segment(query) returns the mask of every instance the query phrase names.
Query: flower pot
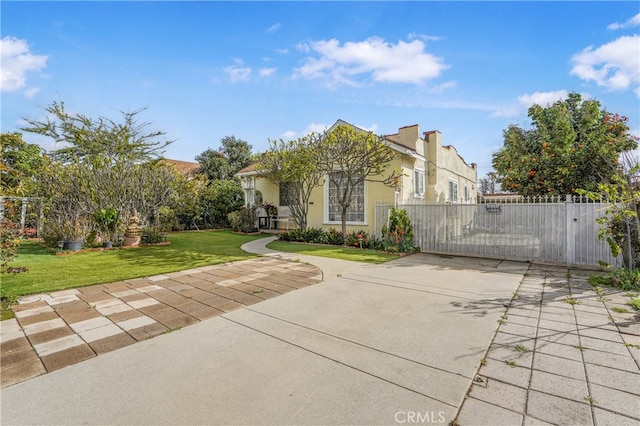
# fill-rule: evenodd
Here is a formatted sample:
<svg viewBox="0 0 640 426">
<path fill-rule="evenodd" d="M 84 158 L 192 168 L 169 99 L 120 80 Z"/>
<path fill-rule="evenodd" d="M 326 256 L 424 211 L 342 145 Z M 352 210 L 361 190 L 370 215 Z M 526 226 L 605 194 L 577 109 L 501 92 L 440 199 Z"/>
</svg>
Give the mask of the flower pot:
<svg viewBox="0 0 640 426">
<path fill-rule="evenodd" d="M 82 249 L 83 243 L 82 241 L 75 241 L 65 240 L 63 246 L 63 250 L 77 251 Z"/>
</svg>

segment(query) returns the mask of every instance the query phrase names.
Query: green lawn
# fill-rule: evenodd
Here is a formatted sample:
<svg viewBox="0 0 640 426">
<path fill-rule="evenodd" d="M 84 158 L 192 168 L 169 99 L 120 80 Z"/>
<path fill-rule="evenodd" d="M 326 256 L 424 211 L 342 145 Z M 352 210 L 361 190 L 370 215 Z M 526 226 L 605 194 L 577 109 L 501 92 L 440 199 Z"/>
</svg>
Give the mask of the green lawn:
<svg viewBox="0 0 640 426">
<path fill-rule="evenodd" d="M 265 235 L 241 235 L 229 232 L 200 231 L 196 232 L 172 233 L 168 235 L 169 245 L 75 253 L 62 256 L 54 256 L 50 250 L 36 243 L 26 241 L 22 243 L 17 260 L 9 266 L 26 266 L 29 271 L 14 275 L 2 273 L 0 291 L 1 296 L 18 296 L 59 290 L 160 274 L 202 266 L 246 259 L 256 256 L 240 250 L 240 246 L 249 241 L 265 237 Z"/>
<path fill-rule="evenodd" d="M 372 250 L 367 250 L 348 247 L 315 245 L 307 244 L 273 241 L 266 246 L 271 249 L 284 252 L 305 254 L 338 259 L 371 263 L 378 264 L 399 258 L 399 255 Z"/>
</svg>

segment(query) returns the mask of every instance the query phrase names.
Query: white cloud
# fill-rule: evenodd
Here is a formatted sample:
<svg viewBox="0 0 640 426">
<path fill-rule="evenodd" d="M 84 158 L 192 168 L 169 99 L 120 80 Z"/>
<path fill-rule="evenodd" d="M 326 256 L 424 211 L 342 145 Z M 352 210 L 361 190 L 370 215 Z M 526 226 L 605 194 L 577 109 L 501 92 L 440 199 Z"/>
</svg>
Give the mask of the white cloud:
<svg viewBox="0 0 640 426">
<path fill-rule="evenodd" d="M 568 96 L 568 90 L 557 90 L 559 91 L 541 92 L 535 92 L 532 94 L 528 94 L 522 95 L 518 97 L 518 102 L 524 107 L 528 108 L 535 104 L 545 107 L 551 105 L 557 101 L 565 100 Z"/>
<path fill-rule="evenodd" d="M 288 54 L 289 52 L 289 50 L 285 48 L 279 48 L 281 49 L 276 49 L 276 52 L 280 54 Z"/>
<path fill-rule="evenodd" d="M 40 90 L 40 88 L 34 87 L 33 87 L 25 90 L 24 93 L 25 96 L 30 99 L 34 97 Z"/>
<path fill-rule="evenodd" d="M 289 131 L 285 131 L 282 135 L 283 138 L 287 140 L 292 140 L 296 138 L 297 132 L 290 130 Z"/>
<path fill-rule="evenodd" d="M 497 108 L 492 112 L 491 117 L 516 117 L 525 114 L 528 109 L 535 104 L 545 107 L 568 97 L 568 91 L 563 89 L 563 90 L 544 92 L 535 92 L 531 94 L 527 94 L 521 95 L 517 98 L 517 102 Z M 587 94 L 582 97 L 588 98 Z"/>
<path fill-rule="evenodd" d="M 428 90 L 429 93 L 432 93 L 439 94 L 448 89 L 457 87 L 457 82 L 455 81 L 449 81 L 433 87 Z"/>
<path fill-rule="evenodd" d="M 236 62 L 236 65 L 232 65 L 224 68 L 224 72 L 228 75 L 232 83 L 249 81 L 250 77 L 252 71 L 250 67 L 245 67 L 241 59 L 234 58 L 234 62 Z"/>
<path fill-rule="evenodd" d="M 48 56 L 44 55 L 35 55 L 30 52 L 26 40 L 19 39 L 7 36 L 0 40 L 0 61 L 2 65 L 0 69 L 0 91 L 15 91 L 27 87 L 26 74 L 31 71 L 39 71 L 45 67 Z M 29 89 L 24 93 L 28 96 L 35 94 L 34 89 Z"/>
<path fill-rule="evenodd" d="M 277 68 L 261 68 L 259 71 L 259 75 L 263 77 L 269 77 L 275 73 L 276 69 Z"/>
<path fill-rule="evenodd" d="M 628 28 L 638 26 L 640 26 L 640 13 L 639 13 L 634 16 L 623 23 L 620 23 L 616 22 L 609 25 L 606 27 L 610 30 L 615 30 Z"/>
<path fill-rule="evenodd" d="M 320 56 L 306 58 L 305 64 L 294 71 L 294 77 L 309 79 L 325 79 L 329 86 L 349 85 L 358 86 L 363 84 L 357 80 L 359 76 L 369 76 L 374 82 L 417 84 L 437 77 L 449 66 L 443 63 L 443 59 L 426 52 L 424 41 L 416 39 L 409 42 L 400 41 L 396 44 L 389 43 L 379 37 L 371 37 L 361 42 L 346 42 L 341 45 L 337 39 L 314 41 L 298 45 L 298 49 L 305 52 L 313 52 Z"/>
<path fill-rule="evenodd" d="M 611 42 L 594 49 L 591 45 L 581 52 L 574 55 L 572 59 L 574 66 L 570 73 L 584 80 L 591 80 L 611 91 L 620 91 L 631 89 L 637 96 L 640 83 L 640 34 L 629 36 L 623 36 Z"/>
<path fill-rule="evenodd" d="M 266 30 L 269 33 L 273 33 L 277 31 L 281 28 L 281 24 L 280 23 L 276 23 L 274 24 Z"/>
</svg>

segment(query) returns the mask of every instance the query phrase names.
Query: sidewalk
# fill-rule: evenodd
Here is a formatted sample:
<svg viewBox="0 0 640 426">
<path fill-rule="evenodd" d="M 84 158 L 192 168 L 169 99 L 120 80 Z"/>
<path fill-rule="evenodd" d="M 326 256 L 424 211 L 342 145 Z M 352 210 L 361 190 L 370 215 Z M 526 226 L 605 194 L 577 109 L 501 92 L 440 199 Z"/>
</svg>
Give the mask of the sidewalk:
<svg viewBox="0 0 640 426">
<path fill-rule="evenodd" d="M 607 289 L 599 295 L 587 281 L 590 272 L 543 265 L 531 265 L 500 323 L 496 334 L 457 418 L 459 425 L 619 425 L 640 425 L 640 315 L 626 304 L 625 292 Z M 615 309 L 627 310 L 631 313 L 618 313 Z"/>
<path fill-rule="evenodd" d="M 25 297 L 13 309 L 17 318 L 2 321 L 0 332 L 1 349 L 0 380 L 2 388 L 94 357 L 234 310 L 243 306 L 249 306 L 294 290 L 321 282 L 321 271 L 314 266 L 271 258 L 258 258 L 226 264 L 208 266 L 162 275 Z"/>
</svg>

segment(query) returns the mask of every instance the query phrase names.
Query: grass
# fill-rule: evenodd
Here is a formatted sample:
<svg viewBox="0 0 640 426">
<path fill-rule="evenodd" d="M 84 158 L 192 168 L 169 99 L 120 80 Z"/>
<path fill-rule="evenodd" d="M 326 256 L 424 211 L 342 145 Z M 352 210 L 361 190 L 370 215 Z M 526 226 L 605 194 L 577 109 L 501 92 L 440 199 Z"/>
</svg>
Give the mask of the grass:
<svg viewBox="0 0 640 426">
<path fill-rule="evenodd" d="M 135 248 L 85 252 L 58 256 L 53 255 L 51 250 L 37 243 L 25 241 L 21 244 L 17 260 L 13 264 L 17 266 L 27 266 L 28 272 L 13 275 L 9 274 L 2 274 L 1 296 L 16 297 L 29 294 L 48 292 L 141 277 L 151 276 L 185 269 L 246 259 L 257 256 L 241 251 L 240 246 L 249 241 L 264 237 L 264 235 L 243 235 L 227 232 L 202 231 L 196 232 L 170 233 L 168 237 L 170 244 Z"/>
<path fill-rule="evenodd" d="M 516 351 L 524 353 L 526 353 L 530 351 L 528 348 L 523 345 L 519 344 L 516 344 L 514 347 Z"/>
<path fill-rule="evenodd" d="M 640 310 L 640 299 L 636 298 L 632 298 L 632 299 L 626 302 L 626 304 L 630 306 L 635 310 Z"/>
<path fill-rule="evenodd" d="M 399 255 L 372 250 L 361 249 L 348 247 L 329 246 L 293 243 L 278 241 L 273 241 L 266 246 L 270 249 L 291 253 L 305 254 L 324 257 L 352 261 L 364 262 L 378 264 L 399 258 Z"/>
<path fill-rule="evenodd" d="M 583 303 L 572 297 L 567 296 L 566 298 L 565 296 L 564 302 L 572 305 L 581 304 Z"/>
<path fill-rule="evenodd" d="M 618 307 L 614 307 L 613 306 L 612 311 L 619 313 L 629 313 L 629 312 L 626 308 Z"/>
</svg>

